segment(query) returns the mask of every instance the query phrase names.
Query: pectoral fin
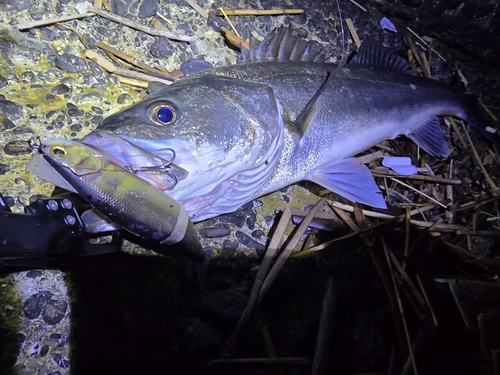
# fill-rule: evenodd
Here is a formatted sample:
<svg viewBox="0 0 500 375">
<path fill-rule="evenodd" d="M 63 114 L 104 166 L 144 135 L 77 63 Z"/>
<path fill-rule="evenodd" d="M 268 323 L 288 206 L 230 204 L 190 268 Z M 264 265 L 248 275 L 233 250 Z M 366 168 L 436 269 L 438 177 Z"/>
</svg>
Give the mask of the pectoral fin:
<svg viewBox="0 0 500 375">
<path fill-rule="evenodd" d="M 385 201 L 368 168 L 356 158 L 349 158 L 334 163 L 326 164 L 308 175 L 306 179 L 314 182 L 337 194 L 342 196 L 352 201 L 379 208 L 387 208 Z"/>
</svg>

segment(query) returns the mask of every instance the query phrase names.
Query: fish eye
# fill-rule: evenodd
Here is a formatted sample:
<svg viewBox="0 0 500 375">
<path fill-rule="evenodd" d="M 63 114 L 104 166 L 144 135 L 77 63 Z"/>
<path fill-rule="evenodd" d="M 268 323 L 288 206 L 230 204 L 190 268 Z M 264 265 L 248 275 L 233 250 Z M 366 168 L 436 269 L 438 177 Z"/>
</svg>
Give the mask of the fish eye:
<svg viewBox="0 0 500 375">
<path fill-rule="evenodd" d="M 51 149 L 51 153 L 55 158 L 60 160 L 64 158 L 67 154 L 67 153 L 66 149 L 58 146 L 56 146 Z"/>
<path fill-rule="evenodd" d="M 154 106 L 150 111 L 150 116 L 151 120 L 160 125 L 167 125 L 172 123 L 176 120 L 177 116 L 177 112 L 175 107 L 168 103 L 162 103 Z"/>
</svg>

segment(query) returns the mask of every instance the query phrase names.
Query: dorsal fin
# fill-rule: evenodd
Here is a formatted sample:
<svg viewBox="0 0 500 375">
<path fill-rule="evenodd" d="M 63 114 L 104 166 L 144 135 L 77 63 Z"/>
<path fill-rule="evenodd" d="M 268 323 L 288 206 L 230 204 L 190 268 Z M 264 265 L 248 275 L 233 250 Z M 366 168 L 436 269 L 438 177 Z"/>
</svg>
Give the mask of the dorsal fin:
<svg viewBox="0 0 500 375">
<path fill-rule="evenodd" d="M 314 62 L 325 62 L 325 57 L 320 54 L 321 50 L 315 42 L 305 40 L 293 34 L 291 27 L 281 27 L 273 30 L 265 39 L 260 42 L 250 34 L 249 50 L 242 48 L 242 57 L 239 62 L 272 61 L 291 61 Z"/>
<path fill-rule="evenodd" d="M 411 66 L 405 59 L 395 54 L 390 50 L 377 44 L 372 38 L 364 42 L 363 42 L 358 51 L 349 64 L 354 64 L 372 66 L 383 68 L 406 73 L 411 73 Z"/>
</svg>

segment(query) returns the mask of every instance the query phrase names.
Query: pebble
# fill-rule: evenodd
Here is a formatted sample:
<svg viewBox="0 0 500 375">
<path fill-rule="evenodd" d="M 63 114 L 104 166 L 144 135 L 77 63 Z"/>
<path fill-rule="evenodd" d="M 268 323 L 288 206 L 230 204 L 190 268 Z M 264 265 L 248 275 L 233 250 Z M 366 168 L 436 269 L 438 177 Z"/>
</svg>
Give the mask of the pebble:
<svg viewBox="0 0 500 375">
<path fill-rule="evenodd" d="M 169 40 L 165 37 L 159 37 L 155 39 L 155 41 L 151 44 L 150 49 L 150 54 L 157 58 L 166 58 L 172 55 L 172 47 Z"/>
<path fill-rule="evenodd" d="M 64 84 L 59 84 L 50 90 L 50 93 L 56 95 L 64 94 L 65 93 L 70 91 L 71 89 L 70 87 Z"/>
<path fill-rule="evenodd" d="M 15 126 L 15 124 L 6 117 L 4 115 L 0 114 L 0 132 L 5 130 L 14 128 Z"/>
<path fill-rule="evenodd" d="M 64 358 L 61 354 L 57 353 L 55 353 L 51 355 L 51 359 L 60 367 L 64 369 L 70 368 L 69 367 L 69 363 L 68 359 Z"/>
<path fill-rule="evenodd" d="M 65 316 L 68 306 L 67 302 L 58 300 L 50 300 L 43 308 L 42 315 L 44 322 L 50 325 L 54 325 L 60 323 Z"/>
<path fill-rule="evenodd" d="M 265 246 L 256 241 L 244 233 L 240 231 L 236 231 L 235 235 L 239 242 L 248 248 L 253 250 L 260 251 L 265 250 Z"/>
<path fill-rule="evenodd" d="M 0 89 L 6 86 L 8 83 L 6 79 L 3 75 L 0 74 Z"/>
<path fill-rule="evenodd" d="M 22 141 L 18 140 L 20 141 L 12 141 L 8 143 L 4 146 L 3 150 L 5 154 L 13 156 L 24 155 L 30 154 L 32 151 L 27 141 Z"/>
<path fill-rule="evenodd" d="M 231 232 L 228 225 L 220 224 L 218 225 L 213 227 L 205 228 L 200 229 L 199 232 L 200 236 L 206 238 L 219 238 L 228 236 Z"/>
<path fill-rule="evenodd" d="M 19 121 L 23 119 L 25 115 L 23 106 L 19 104 L 5 99 L 1 99 L 0 102 L 0 115 L 8 116 L 10 120 L 14 122 Z"/>
<path fill-rule="evenodd" d="M 57 56 L 55 60 L 55 66 L 60 69 L 68 72 L 75 73 L 86 73 L 89 69 L 85 61 L 77 56 L 68 54 L 63 54 Z"/>
<path fill-rule="evenodd" d="M 0 175 L 2 175 L 10 171 L 10 166 L 5 164 L 0 164 Z"/>
<path fill-rule="evenodd" d="M 53 296 L 53 293 L 49 291 L 44 291 L 39 293 L 34 294 L 27 298 L 23 306 L 23 310 L 25 315 L 28 319 L 36 319 L 41 314 L 44 307 L 47 302 L 50 301 Z"/>
<path fill-rule="evenodd" d="M 234 212 L 229 214 L 222 215 L 219 217 L 219 221 L 222 222 L 229 222 L 234 224 L 239 228 L 243 227 L 244 224 L 246 219 L 246 215 L 244 213 L 241 209 L 239 209 Z"/>
</svg>

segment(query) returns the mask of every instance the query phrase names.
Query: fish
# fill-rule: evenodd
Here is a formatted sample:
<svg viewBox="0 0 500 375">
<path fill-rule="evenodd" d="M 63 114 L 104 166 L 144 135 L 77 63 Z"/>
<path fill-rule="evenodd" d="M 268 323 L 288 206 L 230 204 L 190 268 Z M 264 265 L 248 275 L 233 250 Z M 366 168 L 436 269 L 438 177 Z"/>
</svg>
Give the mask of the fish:
<svg viewBox="0 0 500 375">
<path fill-rule="evenodd" d="M 440 116 L 451 115 L 464 120 L 496 144 L 500 144 L 500 138 L 494 125 L 478 107 L 476 101 L 444 83 L 411 74 L 408 62 L 387 49 L 365 41 L 351 61 L 337 64 L 323 61 L 308 43 L 294 35 L 291 29 L 283 27 L 274 31 L 260 43 L 252 39 L 248 50 L 239 64 L 218 67 L 184 77 L 170 85 L 153 90 L 145 99 L 107 118 L 82 141 L 112 153 L 126 164 L 133 164 L 133 155 L 114 151 L 112 138 L 117 136 L 135 146 L 134 153 L 157 155 L 167 148 L 175 151 L 175 164 L 187 172 L 167 193 L 185 208 L 194 222 L 235 211 L 239 206 L 259 197 L 303 180 L 312 181 L 349 200 L 378 208 L 387 208 L 386 203 L 368 168 L 353 156 L 383 141 L 405 135 L 432 156 L 447 156 L 450 151 L 440 126 Z M 139 170 L 136 177 L 143 178 Z"/>
<path fill-rule="evenodd" d="M 67 190 L 77 193 L 98 212 L 110 221 L 134 235 L 158 245 L 152 249 L 163 254 L 169 246 L 176 245 L 180 253 L 198 262 L 203 262 L 204 253 L 195 228 L 186 210 L 176 201 L 157 188 L 137 177 L 122 164 L 119 160 L 103 151 L 77 141 L 57 138 L 44 141 L 36 147 L 37 152 L 28 165 L 27 170 Z"/>
</svg>

